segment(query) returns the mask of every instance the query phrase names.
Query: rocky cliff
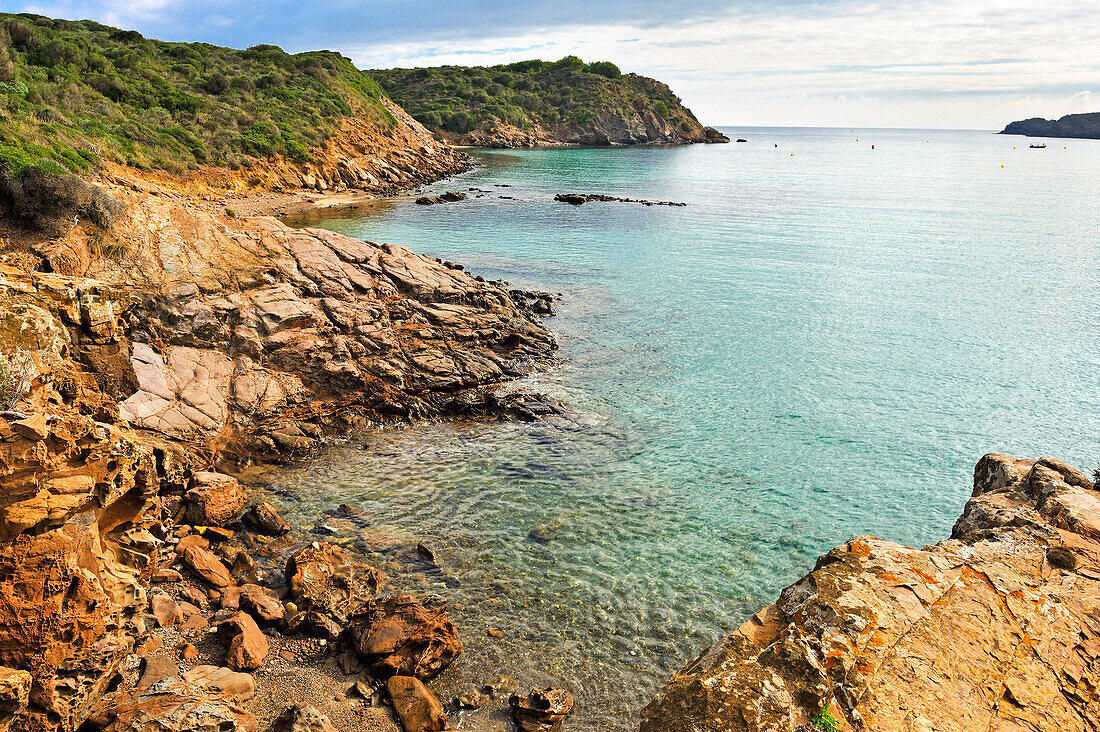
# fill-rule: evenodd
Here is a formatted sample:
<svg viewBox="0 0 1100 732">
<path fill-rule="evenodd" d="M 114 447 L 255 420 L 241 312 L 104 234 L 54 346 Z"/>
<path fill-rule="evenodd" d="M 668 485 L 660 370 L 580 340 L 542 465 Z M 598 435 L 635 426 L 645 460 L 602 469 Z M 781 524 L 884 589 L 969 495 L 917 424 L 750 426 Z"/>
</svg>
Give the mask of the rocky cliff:
<svg viewBox="0 0 1100 732">
<path fill-rule="evenodd" d="M 1051 120 L 1040 118 L 1034 118 L 1010 123 L 1000 134 L 1012 134 L 1039 137 L 1070 138 L 1100 139 L 1100 112 L 1092 113 L 1066 115 L 1057 120 Z"/>
<path fill-rule="evenodd" d="M 1085 474 L 1055 459 L 1021 460 L 991 453 L 976 465 L 973 493 L 948 540 L 917 550 L 867 536 L 854 538 L 821 557 L 813 571 L 780 593 L 780 598 L 676 674 L 644 710 L 641 732 L 769 731 L 835 729 L 930 732 L 937 730 L 1100 730 L 1100 495 Z"/>
</svg>

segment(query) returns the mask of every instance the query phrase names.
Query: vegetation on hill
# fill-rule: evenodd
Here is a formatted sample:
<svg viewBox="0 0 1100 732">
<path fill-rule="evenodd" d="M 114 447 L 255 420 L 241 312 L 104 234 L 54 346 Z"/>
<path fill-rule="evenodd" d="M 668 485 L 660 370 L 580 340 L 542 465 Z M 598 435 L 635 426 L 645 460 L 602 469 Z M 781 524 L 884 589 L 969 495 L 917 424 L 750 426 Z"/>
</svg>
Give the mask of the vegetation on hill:
<svg viewBox="0 0 1100 732">
<path fill-rule="evenodd" d="M 0 168 L 17 177 L 27 168 L 78 173 L 93 167 L 101 160 L 111 160 L 144 169 L 153 168 L 180 173 L 203 163 L 233 167 L 249 166 L 249 158 L 278 154 L 305 161 L 311 148 L 326 139 L 353 109 L 383 122 L 391 118 L 380 101 L 381 91 L 373 80 L 356 69 L 348 59 L 327 50 L 289 55 L 276 46 L 260 45 L 242 51 L 197 43 L 172 43 L 148 39 L 134 31 L 119 30 L 90 21 L 64 21 L 37 16 L 0 14 Z"/>
<path fill-rule="evenodd" d="M 633 74 L 622 74 L 615 64 L 608 62 L 585 63 L 576 56 L 568 56 L 556 62 L 533 60 L 489 67 L 448 66 L 428 68 L 376 70 L 370 72 L 390 97 L 430 130 L 460 135 L 481 127 L 504 123 L 522 129 L 541 128 L 552 131 L 561 127 L 591 125 L 603 114 L 626 118 L 646 109 L 685 134 L 700 127 L 694 117 L 667 86 L 655 80 Z"/>
</svg>

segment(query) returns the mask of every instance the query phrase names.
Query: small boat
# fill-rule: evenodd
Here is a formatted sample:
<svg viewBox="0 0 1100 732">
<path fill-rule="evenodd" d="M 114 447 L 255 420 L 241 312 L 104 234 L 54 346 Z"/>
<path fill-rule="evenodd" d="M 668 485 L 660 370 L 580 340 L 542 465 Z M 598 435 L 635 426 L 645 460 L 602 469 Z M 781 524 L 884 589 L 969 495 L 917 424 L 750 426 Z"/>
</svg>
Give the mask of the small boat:
<svg viewBox="0 0 1100 732">
<path fill-rule="evenodd" d="M 1035 149 L 1043 149 L 1047 147 L 1046 143 L 1041 143 L 1043 144 L 1037 144 L 1039 145 L 1033 144 L 1029 145 L 1030 148 Z"/>
</svg>

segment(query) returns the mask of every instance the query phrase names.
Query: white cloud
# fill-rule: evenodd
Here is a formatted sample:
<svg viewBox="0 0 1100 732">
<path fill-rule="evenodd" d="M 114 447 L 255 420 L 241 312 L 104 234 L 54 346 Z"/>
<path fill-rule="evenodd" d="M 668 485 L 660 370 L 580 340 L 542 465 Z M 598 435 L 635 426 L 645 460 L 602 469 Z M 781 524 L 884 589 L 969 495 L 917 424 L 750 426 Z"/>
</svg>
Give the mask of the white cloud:
<svg viewBox="0 0 1100 732">
<path fill-rule="evenodd" d="M 624 67 L 667 81 L 705 122 L 740 124 L 804 124 L 998 127 L 1018 116 L 1055 116 L 1088 108 L 1090 90 L 1100 88 L 1100 67 L 1095 54 L 1100 45 L 1100 2 L 1055 1 L 1045 5 L 1017 0 L 998 2 L 915 2 L 899 5 L 862 0 L 827 6 L 732 11 L 717 20 L 674 22 L 659 28 L 619 24 L 544 29 L 519 35 L 502 34 L 478 39 L 387 44 L 343 49 L 363 67 L 499 63 L 533 57 L 557 58 L 571 52 L 588 59 L 612 59 Z"/>
</svg>

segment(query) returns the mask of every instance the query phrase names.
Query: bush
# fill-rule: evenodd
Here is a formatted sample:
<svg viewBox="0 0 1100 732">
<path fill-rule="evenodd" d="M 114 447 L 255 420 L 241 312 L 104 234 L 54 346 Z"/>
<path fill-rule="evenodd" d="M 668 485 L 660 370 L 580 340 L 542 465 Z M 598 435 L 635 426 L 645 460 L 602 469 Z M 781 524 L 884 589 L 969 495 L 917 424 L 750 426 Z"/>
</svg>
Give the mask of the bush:
<svg viewBox="0 0 1100 732">
<path fill-rule="evenodd" d="M 124 205 L 111 197 L 102 189 L 63 169 L 55 163 L 41 161 L 14 175 L 6 169 L 0 171 L 0 209 L 22 220 L 32 227 L 50 235 L 62 234 L 77 223 L 81 217 L 104 229 L 110 228 L 124 209 Z"/>
<path fill-rule="evenodd" d="M 652 108 L 657 115 L 663 119 L 668 117 L 669 113 L 669 109 L 666 103 L 660 100 L 653 103 Z"/>
<path fill-rule="evenodd" d="M 828 707 L 824 707 L 811 721 L 813 728 L 821 732 L 840 732 L 841 728 L 840 722 L 832 713 Z"/>
<path fill-rule="evenodd" d="M 209 93 L 215 95 L 219 95 L 230 89 L 230 81 L 223 74 L 215 73 L 205 79 L 201 87 Z"/>
<path fill-rule="evenodd" d="M 621 71 L 617 65 L 611 62 L 593 62 L 586 65 L 586 70 L 591 73 L 613 79 L 617 79 L 621 77 Z"/>
</svg>

